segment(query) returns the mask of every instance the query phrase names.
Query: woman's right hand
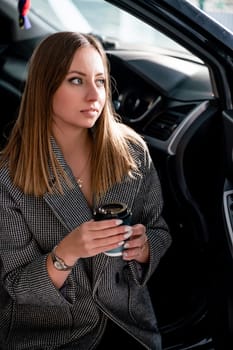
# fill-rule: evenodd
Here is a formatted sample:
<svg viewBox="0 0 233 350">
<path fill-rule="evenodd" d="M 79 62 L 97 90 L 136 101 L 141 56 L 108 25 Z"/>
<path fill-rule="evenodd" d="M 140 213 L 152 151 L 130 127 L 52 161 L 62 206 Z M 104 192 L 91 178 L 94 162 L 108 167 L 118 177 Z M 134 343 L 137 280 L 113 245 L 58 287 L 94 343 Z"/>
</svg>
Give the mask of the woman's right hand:
<svg viewBox="0 0 233 350">
<path fill-rule="evenodd" d="M 124 244 L 124 241 L 130 237 L 132 233 L 132 226 L 122 225 L 122 220 L 114 219 L 109 219 L 107 220 L 97 221 L 91 220 L 84 223 L 74 230 L 63 239 L 58 245 L 56 249 L 57 255 L 62 257 L 68 265 L 73 264 L 77 261 L 78 258 L 85 258 L 94 256 L 105 251 L 113 249 L 119 246 Z"/>
<path fill-rule="evenodd" d="M 64 261 L 66 265 L 71 266 L 75 265 L 75 264 L 79 258 L 84 258 L 91 257 L 103 252 L 117 247 L 124 244 L 124 240 L 128 239 L 132 234 L 132 229 L 130 226 L 122 225 L 122 220 L 112 219 L 108 220 L 97 221 L 91 220 L 84 223 L 69 233 L 56 247 L 56 255 Z M 51 254 L 48 254 L 47 265 L 48 274 L 56 288 L 61 289 L 71 270 L 62 271 L 58 271 L 53 264 Z"/>
</svg>

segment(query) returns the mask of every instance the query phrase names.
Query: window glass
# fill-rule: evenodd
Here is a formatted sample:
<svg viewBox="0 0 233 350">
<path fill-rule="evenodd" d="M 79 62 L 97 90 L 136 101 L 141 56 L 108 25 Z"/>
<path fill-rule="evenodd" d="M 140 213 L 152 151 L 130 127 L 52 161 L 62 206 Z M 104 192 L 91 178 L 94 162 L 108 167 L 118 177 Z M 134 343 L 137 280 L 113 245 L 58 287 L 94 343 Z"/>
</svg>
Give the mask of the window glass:
<svg viewBox="0 0 233 350">
<path fill-rule="evenodd" d="M 225 26 L 228 29 L 233 32 L 233 1 L 231 0 L 188 0 L 188 1 L 202 10 L 212 17 L 218 22 Z"/>
<path fill-rule="evenodd" d="M 112 40 L 121 48 L 145 48 L 154 50 L 160 48 L 164 49 L 189 53 L 181 46 L 163 34 L 134 17 L 114 6 L 102 0 L 33 0 L 31 10 L 41 17 L 47 22 L 54 26 L 58 30 L 72 30 L 96 34 L 100 36 L 104 39 Z"/>
</svg>

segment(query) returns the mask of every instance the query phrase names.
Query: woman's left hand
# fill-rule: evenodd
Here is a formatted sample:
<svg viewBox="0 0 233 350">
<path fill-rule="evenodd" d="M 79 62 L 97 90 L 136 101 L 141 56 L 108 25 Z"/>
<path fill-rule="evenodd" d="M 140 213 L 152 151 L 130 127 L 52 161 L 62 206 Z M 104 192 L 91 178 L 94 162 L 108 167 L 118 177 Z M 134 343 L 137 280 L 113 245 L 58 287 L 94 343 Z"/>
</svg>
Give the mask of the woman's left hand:
<svg viewBox="0 0 233 350">
<path fill-rule="evenodd" d="M 124 245 L 125 249 L 123 253 L 123 259 L 128 261 L 131 260 L 135 260 L 140 263 L 147 263 L 149 259 L 149 245 L 147 240 L 146 229 L 144 225 L 140 224 L 137 224 L 131 227 L 133 232 L 129 240 L 128 239 Z"/>
</svg>

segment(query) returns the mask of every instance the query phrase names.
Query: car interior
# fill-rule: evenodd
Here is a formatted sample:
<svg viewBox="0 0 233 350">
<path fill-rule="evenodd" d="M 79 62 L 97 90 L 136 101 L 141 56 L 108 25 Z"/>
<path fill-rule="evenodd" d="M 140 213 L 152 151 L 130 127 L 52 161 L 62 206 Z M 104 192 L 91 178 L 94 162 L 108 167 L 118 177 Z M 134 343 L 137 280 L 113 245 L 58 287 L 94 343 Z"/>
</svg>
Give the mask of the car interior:
<svg viewBox="0 0 233 350">
<path fill-rule="evenodd" d="M 217 294 L 216 277 L 222 274 L 222 267 L 218 262 L 223 253 L 222 243 L 218 243 L 218 230 L 222 227 L 220 206 L 224 179 L 223 168 L 223 142 L 222 125 L 219 116 L 222 106 L 213 72 L 204 56 L 179 54 L 172 54 L 163 50 L 152 52 L 145 48 L 121 50 L 115 42 L 107 42 L 101 39 L 109 59 L 112 83 L 112 96 L 113 104 L 122 121 L 140 133 L 147 143 L 154 163 L 158 171 L 162 186 L 164 201 L 164 216 L 168 224 L 173 240 L 172 246 L 163 258 L 149 284 L 149 288 L 164 342 L 164 349 L 189 349 L 197 348 L 205 338 L 206 344 L 211 344 L 213 331 L 210 326 L 212 296 L 210 291 L 214 285 Z M 27 73 L 28 61 L 37 43 L 54 29 L 31 12 L 32 30 L 27 31 L 19 29 L 14 4 L 10 1 L 0 1 L 0 100 L 1 110 L 0 127 L 2 147 L 5 143 L 16 117 Z M 218 251 L 216 258 L 211 257 Z"/>
</svg>

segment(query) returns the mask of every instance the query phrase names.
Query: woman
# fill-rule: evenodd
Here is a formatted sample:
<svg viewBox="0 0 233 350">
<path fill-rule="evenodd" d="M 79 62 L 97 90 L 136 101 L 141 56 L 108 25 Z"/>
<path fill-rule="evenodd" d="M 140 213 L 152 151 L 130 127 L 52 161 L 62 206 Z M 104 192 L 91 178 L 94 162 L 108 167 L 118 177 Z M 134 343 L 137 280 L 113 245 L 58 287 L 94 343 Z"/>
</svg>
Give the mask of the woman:
<svg viewBox="0 0 233 350">
<path fill-rule="evenodd" d="M 0 321 L 1 349 L 103 349 L 107 344 L 107 335 L 112 334 L 114 344 L 133 345 L 135 349 L 161 349 L 161 340 L 146 284 L 171 242 L 167 227 L 161 215 L 162 207 L 162 198 L 159 180 L 146 147 L 140 136 L 117 120 L 112 108 L 108 67 L 106 55 L 100 44 L 94 37 L 71 32 L 60 32 L 45 38 L 37 48 L 31 58 L 27 80 L 18 117 L 7 144 L 1 154 L 0 185 L 0 235 L 1 276 Z M 95 221 L 93 214 L 97 206 L 113 202 L 125 202 L 132 213 L 131 226 L 123 224 L 119 218 Z M 123 247 L 123 256 L 111 257 L 103 253 L 119 246 Z"/>
</svg>

